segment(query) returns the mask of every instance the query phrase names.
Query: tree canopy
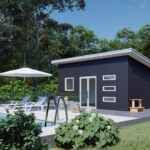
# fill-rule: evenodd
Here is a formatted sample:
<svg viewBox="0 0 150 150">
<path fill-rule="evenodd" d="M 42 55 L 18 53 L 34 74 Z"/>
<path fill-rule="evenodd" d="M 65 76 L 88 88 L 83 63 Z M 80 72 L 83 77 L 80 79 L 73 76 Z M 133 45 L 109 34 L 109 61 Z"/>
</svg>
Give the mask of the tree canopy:
<svg viewBox="0 0 150 150">
<path fill-rule="evenodd" d="M 100 45 L 99 50 L 102 51 L 107 51 L 120 49 L 127 48 L 131 47 L 134 48 L 142 53 L 146 56 L 150 58 L 150 25 L 148 24 L 144 26 L 136 32 L 131 30 L 132 29 L 127 28 L 123 28 L 123 29 L 117 32 L 115 38 L 113 40 L 101 39 L 100 40 Z"/>
<path fill-rule="evenodd" d="M 51 59 L 63 55 L 65 46 L 70 44 L 67 39 L 68 33 L 72 28 L 72 26 L 68 24 L 60 24 L 56 21 L 50 18 L 53 11 L 57 11 L 62 12 L 69 10 L 73 11 L 75 9 L 80 10 L 84 9 L 85 5 L 84 0 L 68 0 L 70 1 L 62 0 L 37 0 L 39 1 L 31 0 L 1 0 L 0 3 L 0 60 L 1 58 L 0 65 L 2 66 L 1 71 L 9 70 L 10 69 L 19 67 L 24 65 L 23 62 L 24 54 L 26 57 L 26 65 L 36 68 L 41 68 L 46 71 L 48 71 L 48 65 Z"/>
<path fill-rule="evenodd" d="M 52 59 L 63 58 L 94 53 L 102 52 L 119 49 L 132 47 L 138 50 L 150 58 L 150 25 L 146 25 L 140 29 L 136 32 L 128 28 L 124 28 L 116 33 L 115 39 L 110 40 L 99 38 L 94 34 L 94 32 L 81 25 L 76 26 L 66 23 L 61 23 L 51 18 L 51 14 L 55 11 L 62 13 L 68 10 L 72 11 L 79 10 L 84 10 L 85 6 L 85 0 L 37 0 L 39 1 L 31 0 L 1 0 L 0 3 L 0 60 L 1 72 L 4 71 L 20 67 L 26 65 L 33 68 L 38 69 L 49 72 L 50 63 Z M 26 64 L 24 64 L 24 57 L 25 55 Z"/>
</svg>

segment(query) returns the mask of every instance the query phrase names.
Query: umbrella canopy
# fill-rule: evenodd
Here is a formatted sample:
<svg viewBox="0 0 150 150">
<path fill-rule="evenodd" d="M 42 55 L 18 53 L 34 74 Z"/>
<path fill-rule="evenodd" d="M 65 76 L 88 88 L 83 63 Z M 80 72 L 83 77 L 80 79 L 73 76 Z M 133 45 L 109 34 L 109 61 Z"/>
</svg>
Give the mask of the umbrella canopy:
<svg viewBox="0 0 150 150">
<path fill-rule="evenodd" d="M 14 70 L 1 73 L 0 72 L 0 76 L 15 77 L 49 77 L 53 75 L 51 74 L 40 71 L 29 68 L 23 67 L 25 68 L 22 68 Z"/>
</svg>

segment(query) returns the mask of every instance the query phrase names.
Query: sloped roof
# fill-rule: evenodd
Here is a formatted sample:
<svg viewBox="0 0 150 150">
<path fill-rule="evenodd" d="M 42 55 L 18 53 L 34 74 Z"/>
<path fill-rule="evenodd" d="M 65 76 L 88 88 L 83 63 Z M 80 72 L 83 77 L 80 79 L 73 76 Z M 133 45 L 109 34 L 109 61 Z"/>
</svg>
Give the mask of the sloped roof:
<svg viewBox="0 0 150 150">
<path fill-rule="evenodd" d="M 94 60 L 102 59 L 106 58 L 110 58 L 124 56 L 129 56 L 134 59 L 148 67 L 150 67 L 150 59 L 146 57 L 142 54 L 138 52 L 135 49 L 131 48 L 127 48 L 129 49 L 125 49 L 112 51 L 100 53 L 87 55 L 74 57 L 62 59 L 55 60 L 51 61 L 51 64 L 59 65 L 60 64 L 65 64 L 79 62 Z"/>
</svg>

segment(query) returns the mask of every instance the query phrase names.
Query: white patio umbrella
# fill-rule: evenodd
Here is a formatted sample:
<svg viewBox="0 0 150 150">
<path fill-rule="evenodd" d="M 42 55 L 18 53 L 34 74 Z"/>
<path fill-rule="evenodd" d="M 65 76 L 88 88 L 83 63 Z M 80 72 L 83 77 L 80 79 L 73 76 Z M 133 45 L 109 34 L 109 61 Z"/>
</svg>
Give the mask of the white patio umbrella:
<svg viewBox="0 0 150 150">
<path fill-rule="evenodd" d="M 19 69 L 3 72 L 4 73 L 0 73 L 0 76 L 11 77 L 23 77 L 25 79 L 27 77 L 49 77 L 53 75 L 51 74 L 37 70 L 25 67 Z M 48 108 L 47 106 L 47 110 L 48 112 Z M 47 120 L 46 121 L 47 123 Z"/>
<path fill-rule="evenodd" d="M 44 72 L 29 68 L 25 67 L 24 68 L 16 69 L 17 70 L 8 71 L 1 73 L 0 72 L 0 76 L 13 77 L 22 77 L 26 78 L 27 77 L 49 77 L 53 75 L 45 72 Z"/>
</svg>

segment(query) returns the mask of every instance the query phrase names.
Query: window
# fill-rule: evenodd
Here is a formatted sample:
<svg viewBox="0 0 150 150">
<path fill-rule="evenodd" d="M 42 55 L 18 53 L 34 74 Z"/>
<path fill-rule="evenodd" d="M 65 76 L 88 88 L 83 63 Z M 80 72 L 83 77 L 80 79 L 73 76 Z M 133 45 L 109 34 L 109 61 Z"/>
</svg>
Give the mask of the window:
<svg viewBox="0 0 150 150">
<path fill-rule="evenodd" d="M 65 91 L 74 91 L 74 78 L 72 77 L 67 77 L 69 78 L 65 78 Z"/>
<path fill-rule="evenodd" d="M 116 75 L 103 75 L 103 80 L 116 80 Z"/>
<path fill-rule="evenodd" d="M 103 91 L 116 91 L 116 86 L 103 86 Z"/>
<path fill-rule="evenodd" d="M 116 102 L 116 97 L 103 97 L 103 102 L 107 102 L 114 103 Z"/>
</svg>

